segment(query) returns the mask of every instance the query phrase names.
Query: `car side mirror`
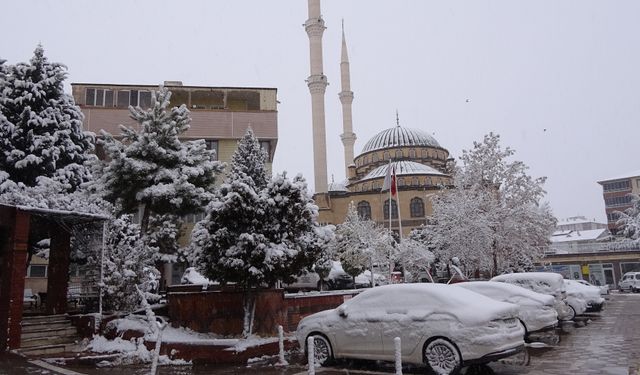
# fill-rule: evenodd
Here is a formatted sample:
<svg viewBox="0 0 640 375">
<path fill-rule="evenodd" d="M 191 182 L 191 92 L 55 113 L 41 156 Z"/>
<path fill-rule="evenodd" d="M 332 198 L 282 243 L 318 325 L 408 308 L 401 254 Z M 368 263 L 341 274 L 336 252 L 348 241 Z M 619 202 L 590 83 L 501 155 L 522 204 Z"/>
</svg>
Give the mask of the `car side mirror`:
<svg viewBox="0 0 640 375">
<path fill-rule="evenodd" d="M 345 318 L 348 316 L 348 315 L 344 306 L 339 306 L 337 310 L 340 317 Z"/>
</svg>

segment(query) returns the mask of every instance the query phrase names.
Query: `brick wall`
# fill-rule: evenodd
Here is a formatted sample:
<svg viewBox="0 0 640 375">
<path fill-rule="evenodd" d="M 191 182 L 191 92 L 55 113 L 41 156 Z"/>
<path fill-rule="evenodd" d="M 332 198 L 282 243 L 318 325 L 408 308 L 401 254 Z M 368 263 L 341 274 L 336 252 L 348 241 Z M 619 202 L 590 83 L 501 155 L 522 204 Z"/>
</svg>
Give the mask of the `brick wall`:
<svg viewBox="0 0 640 375">
<path fill-rule="evenodd" d="M 169 317 L 173 326 L 183 326 L 198 332 L 210 332 L 226 336 L 236 336 L 242 333 L 243 321 L 242 292 L 235 290 L 199 291 L 191 291 L 187 288 L 179 286 L 175 288 L 170 287 L 168 291 L 168 299 Z M 359 291 L 348 292 L 341 294 L 325 294 L 285 295 L 283 289 L 265 289 L 258 292 L 257 297 L 253 332 L 263 336 L 271 336 L 277 334 L 277 326 L 282 325 L 285 331 L 292 332 L 296 330 L 299 321 L 306 316 L 317 312 L 337 307 Z"/>
</svg>

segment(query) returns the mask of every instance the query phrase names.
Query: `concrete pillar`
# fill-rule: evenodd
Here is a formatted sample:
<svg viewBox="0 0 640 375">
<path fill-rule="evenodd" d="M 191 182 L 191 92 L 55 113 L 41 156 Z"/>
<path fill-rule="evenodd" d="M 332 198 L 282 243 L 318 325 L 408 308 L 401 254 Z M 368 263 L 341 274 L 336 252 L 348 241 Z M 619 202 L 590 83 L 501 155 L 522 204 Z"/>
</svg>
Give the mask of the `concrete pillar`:
<svg viewBox="0 0 640 375">
<path fill-rule="evenodd" d="M 50 222 L 50 254 L 48 272 L 46 311 L 47 314 L 62 314 L 67 312 L 67 296 L 69 276 L 70 250 L 70 233 L 58 223 Z"/>
<path fill-rule="evenodd" d="M 20 348 L 21 324 L 23 309 L 24 288 L 26 272 L 28 241 L 30 221 L 30 214 L 11 207 L 2 207 L 0 214 L 0 223 L 3 229 L 7 229 L 5 233 L 5 241 L 0 245 L 4 247 L 3 251 L 4 255 L 0 271 L 2 279 L 0 285 L 0 350 L 3 351 Z"/>
</svg>

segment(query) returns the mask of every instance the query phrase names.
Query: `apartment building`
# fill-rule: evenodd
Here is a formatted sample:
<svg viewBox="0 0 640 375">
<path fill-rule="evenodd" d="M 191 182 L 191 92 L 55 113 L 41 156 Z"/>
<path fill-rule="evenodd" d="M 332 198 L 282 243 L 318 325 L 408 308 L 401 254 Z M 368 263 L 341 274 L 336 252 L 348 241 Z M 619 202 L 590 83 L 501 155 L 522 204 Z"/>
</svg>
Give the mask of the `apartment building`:
<svg viewBox="0 0 640 375">
<path fill-rule="evenodd" d="M 605 204 L 605 209 L 609 228 L 612 233 L 616 233 L 616 226 L 617 216 L 616 211 L 623 211 L 631 207 L 631 193 L 636 194 L 640 194 L 640 169 L 633 172 L 599 181 L 598 182 L 603 188 L 603 197 Z"/>
</svg>

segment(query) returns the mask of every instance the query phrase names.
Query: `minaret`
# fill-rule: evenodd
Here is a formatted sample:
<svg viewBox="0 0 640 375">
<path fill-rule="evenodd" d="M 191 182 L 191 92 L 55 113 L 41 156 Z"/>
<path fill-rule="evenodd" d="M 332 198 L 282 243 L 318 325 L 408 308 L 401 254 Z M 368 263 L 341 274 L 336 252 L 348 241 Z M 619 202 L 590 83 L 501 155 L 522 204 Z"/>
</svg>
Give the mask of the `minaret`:
<svg viewBox="0 0 640 375">
<path fill-rule="evenodd" d="M 339 97 L 342 104 L 343 124 L 343 134 L 340 135 L 344 146 L 345 168 L 345 174 L 348 179 L 349 177 L 349 165 L 354 164 L 354 145 L 356 138 L 355 132 L 353 134 L 352 117 L 352 103 L 354 95 L 350 87 L 350 72 L 346 41 L 344 30 L 344 20 L 342 23 L 342 40 L 341 61 L 340 65 L 341 71 L 341 86 L 342 90 L 339 94 Z"/>
<path fill-rule="evenodd" d="M 305 23 L 304 26 L 309 38 L 310 46 L 310 75 L 307 80 L 312 102 L 312 121 L 313 143 L 314 167 L 315 194 L 328 192 L 327 174 L 326 140 L 324 95 L 328 84 L 327 79 L 323 72 L 322 35 L 326 28 L 320 12 L 320 0 L 308 0 L 308 19 Z"/>
</svg>

